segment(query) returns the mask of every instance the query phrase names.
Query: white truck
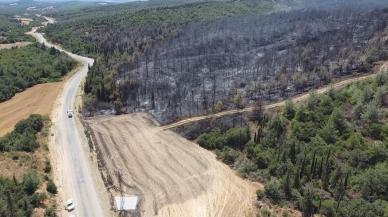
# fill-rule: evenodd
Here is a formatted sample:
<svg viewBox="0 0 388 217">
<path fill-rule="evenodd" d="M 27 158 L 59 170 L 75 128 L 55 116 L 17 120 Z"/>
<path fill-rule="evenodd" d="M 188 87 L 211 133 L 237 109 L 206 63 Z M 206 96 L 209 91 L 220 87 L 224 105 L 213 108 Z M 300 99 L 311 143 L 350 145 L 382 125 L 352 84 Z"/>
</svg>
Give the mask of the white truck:
<svg viewBox="0 0 388 217">
<path fill-rule="evenodd" d="M 70 212 L 71 210 L 72 212 L 75 208 L 75 205 L 73 199 L 69 199 L 69 201 L 68 199 L 65 205 L 65 209 Z"/>
</svg>

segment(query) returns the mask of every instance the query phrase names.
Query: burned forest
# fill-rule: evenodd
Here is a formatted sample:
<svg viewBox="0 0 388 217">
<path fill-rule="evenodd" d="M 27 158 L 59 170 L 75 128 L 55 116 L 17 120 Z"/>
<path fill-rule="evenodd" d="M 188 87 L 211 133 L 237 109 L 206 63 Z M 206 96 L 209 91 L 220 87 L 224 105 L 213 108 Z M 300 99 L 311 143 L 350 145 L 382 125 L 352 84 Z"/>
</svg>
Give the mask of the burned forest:
<svg viewBox="0 0 388 217">
<path fill-rule="evenodd" d="M 334 79 L 368 72 L 376 61 L 387 58 L 387 50 L 381 49 L 387 42 L 384 37 L 388 16 L 388 10 L 376 10 L 368 12 L 339 10 L 335 11 L 320 11 L 313 9 L 279 13 L 263 16 L 228 18 L 213 22 L 202 22 L 190 24 L 166 33 L 161 29 L 130 30 L 127 34 L 149 36 L 154 43 L 145 49 L 143 54 L 134 56 L 118 63 L 111 79 L 111 87 L 105 89 L 103 84 L 96 94 L 97 99 L 108 102 L 116 98 L 115 107 L 122 112 L 130 112 L 144 110 L 151 111 L 160 121 L 167 122 L 181 117 L 219 111 L 230 108 L 240 108 L 257 101 L 273 101 L 283 99 L 328 83 Z M 91 70 L 91 76 L 103 75 L 104 67 L 97 63 Z M 164 38 L 167 34 L 167 39 L 158 39 L 154 37 Z M 92 89 L 87 85 L 85 90 Z"/>
</svg>

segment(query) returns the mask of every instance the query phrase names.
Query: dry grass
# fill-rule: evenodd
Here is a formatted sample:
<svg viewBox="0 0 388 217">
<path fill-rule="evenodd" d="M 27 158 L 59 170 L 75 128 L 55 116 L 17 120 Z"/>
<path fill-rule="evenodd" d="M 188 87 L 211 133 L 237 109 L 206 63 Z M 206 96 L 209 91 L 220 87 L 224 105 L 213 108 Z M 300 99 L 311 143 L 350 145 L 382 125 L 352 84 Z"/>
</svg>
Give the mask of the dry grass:
<svg viewBox="0 0 388 217">
<path fill-rule="evenodd" d="M 16 123 L 32 114 L 50 115 L 52 109 L 59 93 L 63 86 L 63 82 L 57 82 L 53 83 L 38 84 L 22 92 L 17 94 L 12 98 L 4 102 L 0 103 L 0 137 L 13 130 Z"/>
</svg>

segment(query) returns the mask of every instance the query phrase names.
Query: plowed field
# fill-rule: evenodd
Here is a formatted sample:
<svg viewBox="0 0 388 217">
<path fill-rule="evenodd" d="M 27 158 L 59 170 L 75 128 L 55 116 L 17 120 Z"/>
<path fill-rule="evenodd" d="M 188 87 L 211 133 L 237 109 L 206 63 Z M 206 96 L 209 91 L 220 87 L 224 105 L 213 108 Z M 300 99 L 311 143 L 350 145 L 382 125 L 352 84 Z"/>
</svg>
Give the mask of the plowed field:
<svg viewBox="0 0 388 217">
<path fill-rule="evenodd" d="M 255 190 L 263 186 L 246 181 L 239 177 L 227 166 L 218 161 L 213 153 L 201 148 L 196 144 L 185 139 L 170 130 L 162 130 L 152 119 L 149 115 L 141 113 L 112 117 L 97 118 L 87 121 L 94 142 L 103 167 L 103 173 L 108 174 L 108 182 L 112 185 L 110 189 L 116 189 L 111 193 L 118 194 L 121 190 L 125 194 L 137 194 L 141 199 L 140 216 L 199 217 L 205 216 L 218 217 L 232 217 L 255 216 L 254 206 L 255 196 Z M 121 178 L 117 175 L 120 170 Z"/>
</svg>

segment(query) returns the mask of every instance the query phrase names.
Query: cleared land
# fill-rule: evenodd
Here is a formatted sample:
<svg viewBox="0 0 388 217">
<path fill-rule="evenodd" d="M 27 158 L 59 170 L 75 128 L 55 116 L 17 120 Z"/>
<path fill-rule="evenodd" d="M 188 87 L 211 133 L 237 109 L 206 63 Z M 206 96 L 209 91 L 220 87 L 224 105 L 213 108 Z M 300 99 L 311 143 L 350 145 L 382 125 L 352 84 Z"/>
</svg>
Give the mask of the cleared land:
<svg viewBox="0 0 388 217">
<path fill-rule="evenodd" d="M 96 118 L 86 121 L 99 158 L 99 165 L 106 184 L 113 195 L 118 195 L 122 190 L 124 194 L 137 194 L 141 199 L 140 216 L 161 216 L 178 217 L 207 216 L 218 217 L 255 216 L 254 203 L 256 198 L 255 191 L 263 186 L 249 182 L 239 177 L 227 166 L 218 161 L 213 153 L 201 148 L 196 144 L 185 139 L 173 132 L 168 130 L 164 131 L 159 128 L 157 123 L 148 115 L 143 113 L 136 113 L 130 115 Z M 121 174 L 121 183 L 117 174 L 118 170 Z"/>
<path fill-rule="evenodd" d="M 0 44 L 0 50 L 2 49 L 6 49 L 17 48 L 24 47 L 32 43 L 30 42 L 14 42 L 16 43 L 4 44 Z"/>
<path fill-rule="evenodd" d="M 12 131 L 16 123 L 21 120 L 26 118 L 30 115 L 33 114 L 50 115 L 52 109 L 55 103 L 57 97 L 63 85 L 63 82 L 58 82 L 52 83 L 39 84 L 32 87 L 22 92 L 17 94 L 12 98 L 4 102 L 0 103 L 0 136 L 2 136 L 11 131 Z"/>
</svg>

